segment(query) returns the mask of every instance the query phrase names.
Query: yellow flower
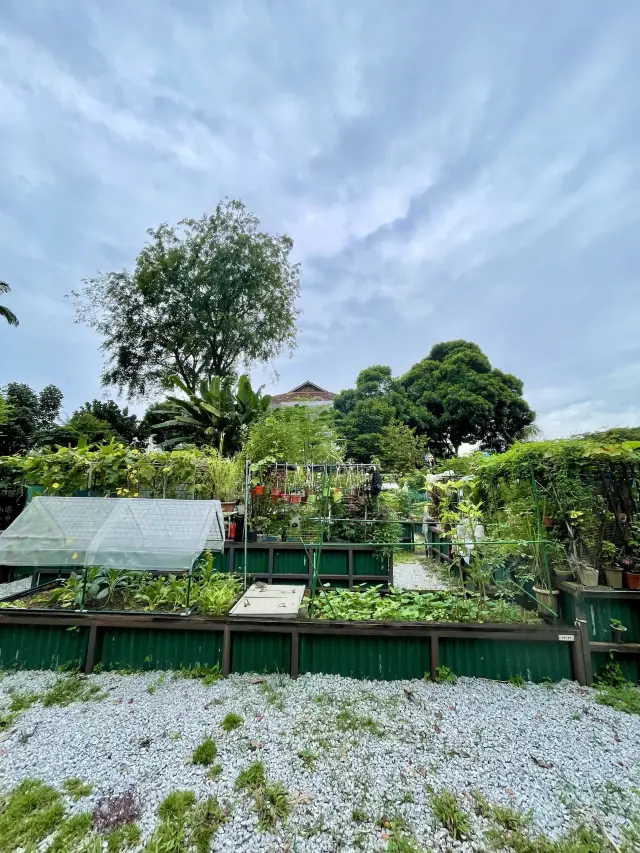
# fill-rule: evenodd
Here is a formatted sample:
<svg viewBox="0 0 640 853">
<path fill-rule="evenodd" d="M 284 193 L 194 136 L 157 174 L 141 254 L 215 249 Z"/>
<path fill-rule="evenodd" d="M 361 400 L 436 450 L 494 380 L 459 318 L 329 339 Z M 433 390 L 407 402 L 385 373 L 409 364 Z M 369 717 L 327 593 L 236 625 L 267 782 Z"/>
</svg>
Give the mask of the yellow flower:
<svg viewBox="0 0 640 853">
<path fill-rule="evenodd" d="M 72 559 L 77 559 L 78 555 L 78 553 L 77 552 L 72 555 Z"/>
<path fill-rule="evenodd" d="M 52 485 L 52 488 L 56 489 L 60 488 L 60 484 L 56 482 L 55 481 Z"/>
</svg>

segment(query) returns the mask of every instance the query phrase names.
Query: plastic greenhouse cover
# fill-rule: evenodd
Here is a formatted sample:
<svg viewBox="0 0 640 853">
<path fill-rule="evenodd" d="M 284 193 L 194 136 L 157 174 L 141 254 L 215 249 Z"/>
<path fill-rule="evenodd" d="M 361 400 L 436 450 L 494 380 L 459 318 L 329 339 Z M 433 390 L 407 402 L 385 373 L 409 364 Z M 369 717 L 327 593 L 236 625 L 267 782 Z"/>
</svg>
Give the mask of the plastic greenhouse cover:
<svg viewBox="0 0 640 853">
<path fill-rule="evenodd" d="M 222 551 L 224 547 L 223 520 L 220 501 L 123 498 L 49 497 L 40 496 L 35 498 L 0 536 L 0 564 L 28 566 L 98 566 L 137 569 L 187 570 L 205 548 Z"/>
</svg>

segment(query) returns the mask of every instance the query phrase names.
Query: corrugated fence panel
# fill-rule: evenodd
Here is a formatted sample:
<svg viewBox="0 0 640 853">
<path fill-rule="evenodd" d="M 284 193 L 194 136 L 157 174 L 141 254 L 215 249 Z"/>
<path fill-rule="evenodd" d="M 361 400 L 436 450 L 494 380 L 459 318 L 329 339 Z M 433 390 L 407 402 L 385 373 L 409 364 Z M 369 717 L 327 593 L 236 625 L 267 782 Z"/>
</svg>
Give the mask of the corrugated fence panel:
<svg viewBox="0 0 640 853">
<path fill-rule="evenodd" d="M 348 572 L 348 552 L 327 547 L 322 549 L 319 559 L 319 568 L 320 576 L 327 575 L 335 575 L 342 574 L 346 575 Z"/>
<path fill-rule="evenodd" d="M 81 628 L 70 630 L 50 626 L 8 625 L 0 625 L 0 668 L 40 669 L 75 668 L 83 666 L 86 654 L 88 635 L 88 628 Z"/>
<path fill-rule="evenodd" d="M 439 647 L 439 663 L 448 667 L 458 676 L 466 676 L 502 680 L 507 680 L 512 676 L 521 676 L 529 681 L 540 682 L 547 678 L 555 682 L 564 679 L 573 679 L 573 674 L 570 643 L 541 641 L 536 643 L 531 641 L 448 638 L 441 637 Z"/>
<path fill-rule="evenodd" d="M 300 673 L 311 673 L 335 674 L 359 679 L 388 680 L 422 678 L 430 666 L 430 640 L 425 638 L 352 636 L 343 634 L 338 636 L 300 635 Z"/>
<path fill-rule="evenodd" d="M 610 623 L 612 618 L 618 620 L 627 627 L 626 642 L 640 643 L 640 602 L 636 600 L 625 600 L 585 596 L 585 608 L 590 640 L 597 641 L 612 642 Z"/>
<path fill-rule="evenodd" d="M 298 550 L 274 549 L 274 574 L 303 574 L 308 573 L 308 559 L 306 553 L 302 550 Z"/>
<path fill-rule="evenodd" d="M 247 572 L 250 574 L 268 574 L 268 549 L 262 550 L 248 550 L 247 555 Z M 244 562 L 244 552 L 241 546 L 234 550 L 234 570 L 238 572 L 243 572 Z"/>
<path fill-rule="evenodd" d="M 354 575 L 373 575 L 388 576 L 389 572 L 389 559 L 378 555 L 373 552 L 354 550 Z"/>
<path fill-rule="evenodd" d="M 576 608 L 576 601 L 574 596 L 561 589 L 559 593 L 560 605 L 560 614 L 564 623 L 567 625 L 574 626 L 577 617 Z"/>
<path fill-rule="evenodd" d="M 211 631 L 110 628 L 104 628 L 99 632 L 96 662 L 101 664 L 105 670 L 125 669 L 146 670 L 156 669 L 175 670 L 192 667 L 198 665 L 208 667 L 221 665 L 223 632 Z"/>
<path fill-rule="evenodd" d="M 232 642 L 231 653 L 231 672 L 240 673 L 271 673 L 282 672 L 289 673 L 291 666 L 291 634 L 253 634 L 238 632 L 232 632 L 231 637 Z"/>
</svg>

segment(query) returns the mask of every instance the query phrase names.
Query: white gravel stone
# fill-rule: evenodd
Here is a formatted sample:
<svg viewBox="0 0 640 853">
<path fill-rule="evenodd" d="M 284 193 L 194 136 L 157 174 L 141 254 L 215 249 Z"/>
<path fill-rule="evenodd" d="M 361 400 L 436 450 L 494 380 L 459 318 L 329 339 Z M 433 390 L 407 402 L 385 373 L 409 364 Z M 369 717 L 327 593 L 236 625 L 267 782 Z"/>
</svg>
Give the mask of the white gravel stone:
<svg viewBox="0 0 640 853">
<path fill-rule="evenodd" d="M 0 584 L 0 600 L 26 590 L 31 586 L 31 578 L 29 577 L 12 582 Z"/>
<path fill-rule="evenodd" d="M 640 783 L 640 745 L 637 718 L 595 704 L 592 691 L 568 682 L 552 687 L 531 684 L 523 688 L 477 679 L 460 678 L 456 684 L 435 684 L 422 681 L 366 682 L 331 676 L 303 676 L 294 682 L 285 676 L 233 676 L 209 686 L 158 672 L 127 676 L 103 673 L 89 678 L 108 692 L 104 700 L 45 709 L 38 703 L 24 713 L 0 744 L 0 793 L 27 777 L 36 777 L 59 787 L 70 776 L 94 784 L 92 795 L 68 806 L 72 810 L 88 810 L 104 795 L 135 789 L 144 807 L 141 825 L 145 838 L 154 829 L 158 804 L 173 790 L 192 789 L 199 798 L 215 794 L 231 811 L 230 820 L 215 835 L 212 850 L 260 853 L 286 849 L 304 853 L 386 849 L 386 840 L 376 821 L 383 815 L 402 814 L 421 849 L 464 853 L 487 850 L 483 838 L 486 821 L 470 814 L 472 833 L 467 840 L 455 842 L 430 811 L 428 787 L 451 789 L 470 812 L 470 791 L 480 789 L 491 802 L 510 805 L 524 813 L 532 809 L 535 828 L 555 837 L 597 814 L 614 839 L 620 838 L 620 825 L 638 797 L 632 792 Z M 290 820 L 274 834 L 259 832 L 251 798 L 233 790 L 238 772 L 257 759 L 263 761 L 269 780 L 282 780 L 295 803 Z M 42 691 L 57 678 L 53 673 L 7 672 L 0 681 L 0 709 L 8 705 L 10 690 Z M 215 738 L 223 773 L 214 781 L 208 779 L 206 768 L 189 764 L 193 749 L 209 734 Z M 224 733 L 219 725 L 228 712 L 240 713 L 245 723 L 234 732 Z M 298 754 L 309 749 L 317 756 L 315 768 L 306 767 Z M 264 691 L 267 682 L 284 701 L 284 711 Z M 378 737 L 361 723 L 373 719 L 383 731 Z M 354 808 L 367 815 L 360 824 L 353 821 Z M 542 768 L 535 759 L 553 764 Z"/>
<path fill-rule="evenodd" d="M 398 588 L 409 590 L 439 590 L 447 588 L 447 583 L 443 580 L 431 569 L 418 562 L 409 562 L 403 563 L 395 564 L 393 568 L 393 585 Z"/>
</svg>

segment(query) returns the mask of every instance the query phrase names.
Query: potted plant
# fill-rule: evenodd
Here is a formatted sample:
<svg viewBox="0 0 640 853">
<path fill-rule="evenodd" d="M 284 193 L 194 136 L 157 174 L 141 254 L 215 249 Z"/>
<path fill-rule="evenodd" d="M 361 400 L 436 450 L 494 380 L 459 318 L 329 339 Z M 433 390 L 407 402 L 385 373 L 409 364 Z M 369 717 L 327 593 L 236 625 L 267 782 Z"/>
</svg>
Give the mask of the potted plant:
<svg viewBox="0 0 640 853">
<path fill-rule="evenodd" d="M 605 573 L 607 586 L 616 589 L 622 589 L 623 583 L 622 568 L 614 564 L 614 560 L 616 555 L 616 547 L 614 543 L 604 540 L 601 546 L 601 562 Z"/>
<path fill-rule="evenodd" d="M 640 590 L 640 563 L 632 559 L 629 567 L 625 568 L 624 577 L 625 584 L 628 589 L 636 590 Z"/>
<path fill-rule="evenodd" d="M 615 643 L 626 643 L 626 634 L 627 628 L 620 621 L 615 619 L 611 619 L 610 621 L 612 640 Z"/>
<path fill-rule="evenodd" d="M 578 578 L 580 584 L 586 587 L 597 587 L 599 580 L 599 571 L 584 559 L 575 561 L 575 566 Z"/>
</svg>

